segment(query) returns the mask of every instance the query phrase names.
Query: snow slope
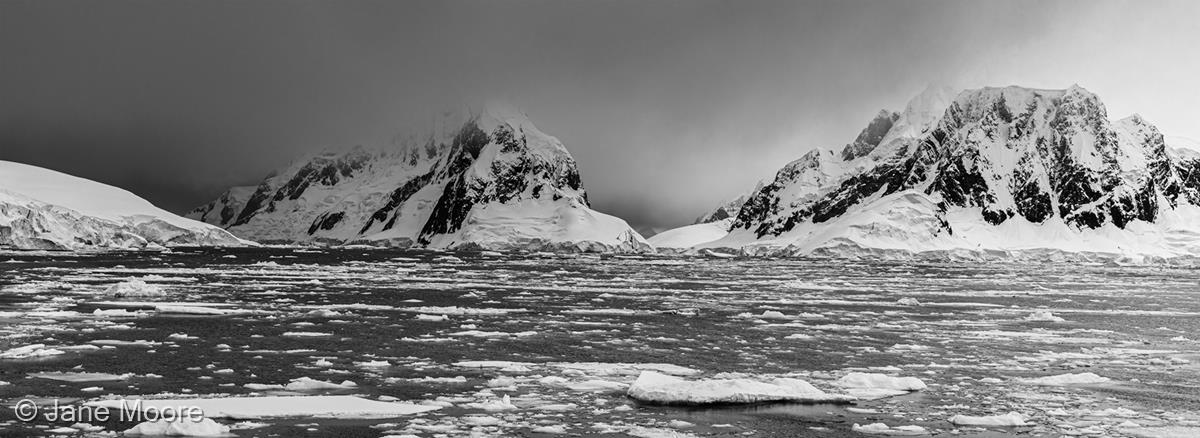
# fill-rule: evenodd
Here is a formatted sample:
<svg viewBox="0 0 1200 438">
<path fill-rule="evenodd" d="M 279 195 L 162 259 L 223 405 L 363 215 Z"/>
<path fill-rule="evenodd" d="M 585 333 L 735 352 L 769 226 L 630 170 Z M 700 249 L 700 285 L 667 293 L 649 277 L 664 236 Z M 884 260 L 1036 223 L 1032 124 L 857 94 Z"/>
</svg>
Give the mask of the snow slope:
<svg viewBox="0 0 1200 438">
<path fill-rule="evenodd" d="M 23 249 L 131 249 L 162 246 L 198 245 L 211 246 L 245 246 L 253 243 L 239 239 L 219 228 L 172 214 L 125 190 L 43 168 L 0 160 L 0 247 Z"/>
<path fill-rule="evenodd" d="M 327 244 L 331 245 L 355 243 L 401 247 L 591 251 L 649 251 L 653 248 L 622 220 L 591 209 L 574 160 L 559 140 L 542 132 L 520 111 L 508 105 L 490 103 L 477 110 L 467 109 L 444 113 L 434 121 L 429 132 L 408 137 L 391 148 L 376 150 L 359 147 L 344 153 L 324 153 L 299 162 L 268 177 L 252 191 L 236 187 L 218 199 L 191 212 L 189 216 L 225 228 L 239 236 L 264 242 Z"/>
<path fill-rule="evenodd" d="M 731 217 L 713 222 L 701 223 L 681 227 L 669 230 L 656 234 L 648 239 L 650 244 L 661 250 L 668 249 L 684 249 L 717 240 L 725 236 L 733 220 Z"/>
<path fill-rule="evenodd" d="M 954 256 L 1039 257 L 1068 254 L 1105 258 L 1163 258 L 1200 256 L 1200 153 L 1177 147 L 1182 141 L 1169 144 L 1153 125 L 1136 114 L 1113 122 L 1099 98 L 1079 86 L 1059 90 L 1043 90 L 1018 87 L 984 88 L 954 94 L 932 87 L 913 100 L 902 113 L 880 112 L 854 141 L 838 152 L 816 149 L 782 168 L 772 182 L 760 188 L 743 204 L 727 235 L 695 248 L 728 248 L 759 255 L 858 255 L 907 257 L 917 253 Z"/>
</svg>

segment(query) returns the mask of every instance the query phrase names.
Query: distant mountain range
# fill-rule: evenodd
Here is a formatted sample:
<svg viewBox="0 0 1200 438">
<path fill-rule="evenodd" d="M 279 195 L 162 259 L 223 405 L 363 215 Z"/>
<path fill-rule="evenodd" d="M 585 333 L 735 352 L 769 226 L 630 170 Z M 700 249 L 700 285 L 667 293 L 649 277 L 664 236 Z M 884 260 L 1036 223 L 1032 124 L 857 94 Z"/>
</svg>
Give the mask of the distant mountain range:
<svg viewBox="0 0 1200 438">
<path fill-rule="evenodd" d="M 974 256 L 1051 256 L 1065 253 L 1171 257 L 1200 255 L 1200 154 L 1193 149 L 1171 147 L 1154 125 L 1135 115 L 1111 122 L 1099 97 L 1076 85 L 1064 90 L 1043 90 L 1013 87 L 958 91 L 932 87 L 913 99 L 902 113 L 881 111 L 853 141 L 837 150 L 815 149 L 783 167 L 771 182 L 754 189 L 733 215 L 731 206 L 723 205 L 703 223 L 661 233 L 649 241 L 661 247 L 692 251 L 724 250 L 757 255 L 850 255 L 899 256 L 917 253 Z"/>
<path fill-rule="evenodd" d="M 318 154 L 271 174 L 255 187 L 234 187 L 181 219 L 123 190 L 36 167 L 0 161 L 0 247 L 49 249 L 146 248 L 181 245 L 248 245 L 252 242 L 326 245 L 367 244 L 376 246 L 457 249 L 640 252 L 655 251 L 773 256 L 976 257 L 1155 257 L 1200 256 L 1200 146 L 1175 138 L 1167 138 L 1139 115 L 1112 121 L 1099 97 L 1076 85 L 1061 91 L 1010 87 L 960 91 L 931 87 L 913 99 L 902 112 L 880 111 L 852 141 L 833 150 L 815 149 L 781 168 L 772 179 L 700 217 L 695 223 L 644 239 L 623 220 L 592 210 L 574 159 L 559 140 L 540 131 L 525 114 L 510 106 L 494 104 L 441 114 L 426 131 L 415 133 L 391 148 Z"/>
</svg>

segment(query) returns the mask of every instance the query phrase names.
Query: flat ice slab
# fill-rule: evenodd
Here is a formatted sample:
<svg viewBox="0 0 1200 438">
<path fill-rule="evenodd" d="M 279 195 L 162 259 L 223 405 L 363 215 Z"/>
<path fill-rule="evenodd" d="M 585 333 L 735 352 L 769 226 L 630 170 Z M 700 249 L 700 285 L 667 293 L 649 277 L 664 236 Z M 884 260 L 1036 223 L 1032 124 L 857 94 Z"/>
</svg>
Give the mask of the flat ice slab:
<svg viewBox="0 0 1200 438">
<path fill-rule="evenodd" d="M 147 410 L 152 408 L 161 411 L 168 408 L 179 410 L 194 407 L 200 408 L 207 418 L 249 419 L 303 417 L 360 419 L 369 418 L 393 418 L 437 410 L 441 406 L 430 406 L 404 402 L 382 402 L 351 396 L 280 396 L 276 397 L 238 397 L 152 400 L 148 399 L 118 399 L 89 402 L 86 406 L 105 407 L 112 409 Z"/>
<path fill-rule="evenodd" d="M 652 371 L 644 371 L 630 387 L 628 391 L 628 396 L 641 401 L 666 404 L 692 404 L 754 403 L 790 401 L 797 402 L 833 402 L 853 400 L 853 397 L 827 393 L 802 380 L 790 378 L 774 378 L 767 380 L 758 380 L 746 378 L 724 379 L 689 380 Z"/>
</svg>

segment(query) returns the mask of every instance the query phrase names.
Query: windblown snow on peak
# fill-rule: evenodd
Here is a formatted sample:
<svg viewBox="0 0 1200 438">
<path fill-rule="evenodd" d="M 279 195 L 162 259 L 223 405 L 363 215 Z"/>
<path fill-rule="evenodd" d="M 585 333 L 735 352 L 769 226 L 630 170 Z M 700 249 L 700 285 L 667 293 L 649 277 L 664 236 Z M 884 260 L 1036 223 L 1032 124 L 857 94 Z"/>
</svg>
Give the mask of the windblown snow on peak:
<svg viewBox="0 0 1200 438">
<path fill-rule="evenodd" d="M 193 211 L 191 217 L 226 228 L 235 234 L 264 242 L 336 244 L 360 243 L 404 247 L 594 251 L 649 251 L 653 248 L 621 219 L 592 210 L 574 159 L 558 139 L 539 130 L 522 111 L 504 103 L 489 103 L 484 106 L 442 113 L 428 130 L 397 139 L 395 147 L 377 151 L 361 148 L 339 154 L 324 154 L 294 163 L 262 181 L 253 191 L 236 188 L 216 200 Z"/>
<path fill-rule="evenodd" d="M 1053 91 L 1011 86 L 968 90 L 953 94 L 942 88 L 929 88 L 899 113 L 880 112 L 853 142 L 835 152 L 816 149 L 782 168 L 772 182 L 759 188 L 742 204 L 726 235 L 697 248 L 735 248 L 749 254 L 911 255 L 916 253 L 974 255 L 1083 254 L 1106 257 L 1200 257 L 1200 154 L 1169 146 L 1157 128 L 1137 114 L 1113 122 L 1099 97 L 1079 86 Z"/>
</svg>

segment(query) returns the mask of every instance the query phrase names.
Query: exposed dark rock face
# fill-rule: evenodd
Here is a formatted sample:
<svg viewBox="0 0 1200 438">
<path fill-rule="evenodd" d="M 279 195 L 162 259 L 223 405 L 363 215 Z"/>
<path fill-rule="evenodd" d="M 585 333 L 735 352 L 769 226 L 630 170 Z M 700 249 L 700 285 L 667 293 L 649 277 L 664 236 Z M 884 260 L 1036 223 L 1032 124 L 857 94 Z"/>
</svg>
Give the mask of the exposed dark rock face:
<svg viewBox="0 0 1200 438">
<path fill-rule="evenodd" d="M 895 121 L 900 117 L 900 113 L 890 112 L 883 110 L 864 128 L 852 143 L 846 145 L 841 152 L 841 156 L 843 160 L 852 160 L 869 154 L 880 142 L 892 127 Z"/>
<path fill-rule="evenodd" d="M 1014 219 L 1038 224 L 1055 218 L 1076 229 L 1095 229 L 1109 224 L 1122 229 L 1134 221 L 1154 222 L 1165 208 L 1174 208 L 1181 203 L 1200 205 L 1200 158 L 1177 158 L 1168 150 L 1158 130 L 1138 116 L 1111 123 L 1098 97 L 1078 87 L 1057 91 L 1011 88 L 965 91 L 946 107 L 933 127 L 916 137 L 896 135 L 883 150 L 889 130 L 903 123 L 896 113 L 881 112 L 839 155 L 840 160 L 824 160 L 816 150 L 779 170 L 774 180 L 753 192 L 739 209 L 731 228 L 753 231 L 758 238 L 778 236 L 802 224 L 819 224 L 838 219 L 873 200 L 909 190 L 927 194 L 942 208 L 976 209 L 984 222 L 995 226 Z"/>
<path fill-rule="evenodd" d="M 487 206 L 529 205 L 537 214 L 554 216 L 548 209 L 558 208 L 587 209 L 589 205 L 575 161 L 557 140 L 538 131 L 521 114 L 485 111 L 450 122 L 439 122 L 429 138 L 408 140 L 399 150 L 370 153 L 360 147 L 343 155 L 327 154 L 315 157 L 267 178 L 251 193 L 239 197 L 227 195 L 193 212 L 193 216 L 265 242 L 365 243 L 370 242 L 400 245 L 428 245 L 468 227 L 468 219 Z M 521 246 L 560 245 L 549 236 L 528 236 L 546 227 L 523 230 Z M 606 244 L 591 242 L 582 246 L 593 249 Z M 632 247 L 647 246 L 639 236 Z M 616 241 L 619 233 L 614 231 L 606 239 Z M 503 221 L 521 213 L 506 212 Z M 505 238 L 489 230 L 488 238 Z M 447 243 L 442 239 L 441 244 L 467 245 L 471 242 Z"/>
</svg>

